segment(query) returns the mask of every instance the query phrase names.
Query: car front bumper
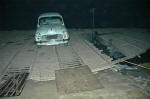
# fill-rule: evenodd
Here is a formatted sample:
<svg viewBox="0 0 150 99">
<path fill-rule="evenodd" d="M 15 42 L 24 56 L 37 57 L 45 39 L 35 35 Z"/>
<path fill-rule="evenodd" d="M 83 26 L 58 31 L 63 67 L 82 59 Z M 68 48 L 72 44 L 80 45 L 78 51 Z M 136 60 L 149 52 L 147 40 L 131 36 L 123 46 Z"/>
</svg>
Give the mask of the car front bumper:
<svg viewBox="0 0 150 99">
<path fill-rule="evenodd" d="M 66 40 L 54 41 L 36 41 L 36 44 L 39 45 L 55 45 L 68 43 L 69 39 L 64 39 Z"/>
</svg>

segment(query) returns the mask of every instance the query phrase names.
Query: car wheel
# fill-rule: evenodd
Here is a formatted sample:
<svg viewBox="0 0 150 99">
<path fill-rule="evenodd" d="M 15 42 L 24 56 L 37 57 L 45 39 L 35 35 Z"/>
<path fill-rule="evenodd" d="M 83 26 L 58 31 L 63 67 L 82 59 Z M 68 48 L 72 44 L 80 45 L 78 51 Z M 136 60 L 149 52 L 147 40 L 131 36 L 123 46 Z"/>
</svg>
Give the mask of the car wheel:
<svg viewBox="0 0 150 99">
<path fill-rule="evenodd" d="M 37 48 L 41 48 L 41 45 L 37 45 Z"/>
<path fill-rule="evenodd" d="M 70 44 L 66 43 L 65 42 L 64 46 L 68 46 Z"/>
</svg>

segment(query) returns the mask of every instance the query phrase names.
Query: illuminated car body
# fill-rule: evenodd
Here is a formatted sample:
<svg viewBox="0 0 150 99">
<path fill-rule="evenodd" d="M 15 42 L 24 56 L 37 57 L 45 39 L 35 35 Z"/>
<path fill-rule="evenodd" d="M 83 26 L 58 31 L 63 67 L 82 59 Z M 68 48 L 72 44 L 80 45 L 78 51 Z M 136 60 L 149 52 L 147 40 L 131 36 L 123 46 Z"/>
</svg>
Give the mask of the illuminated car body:
<svg viewBox="0 0 150 99">
<path fill-rule="evenodd" d="M 37 29 L 35 35 L 35 41 L 37 45 L 52 45 L 63 44 L 68 43 L 69 37 L 68 32 L 65 26 L 62 16 L 58 13 L 43 13 L 45 14 L 41 14 L 38 18 L 38 20 Z"/>
</svg>

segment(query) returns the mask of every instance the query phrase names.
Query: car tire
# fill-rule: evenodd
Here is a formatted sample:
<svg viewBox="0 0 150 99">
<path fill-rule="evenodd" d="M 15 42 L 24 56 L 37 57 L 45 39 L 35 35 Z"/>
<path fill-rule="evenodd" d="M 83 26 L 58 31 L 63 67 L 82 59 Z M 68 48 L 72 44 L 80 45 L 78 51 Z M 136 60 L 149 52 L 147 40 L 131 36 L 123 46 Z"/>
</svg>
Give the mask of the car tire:
<svg viewBox="0 0 150 99">
<path fill-rule="evenodd" d="M 70 43 L 65 43 L 64 46 L 68 46 L 69 44 Z"/>
<path fill-rule="evenodd" d="M 37 48 L 41 48 L 41 45 L 37 45 Z"/>
</svg>

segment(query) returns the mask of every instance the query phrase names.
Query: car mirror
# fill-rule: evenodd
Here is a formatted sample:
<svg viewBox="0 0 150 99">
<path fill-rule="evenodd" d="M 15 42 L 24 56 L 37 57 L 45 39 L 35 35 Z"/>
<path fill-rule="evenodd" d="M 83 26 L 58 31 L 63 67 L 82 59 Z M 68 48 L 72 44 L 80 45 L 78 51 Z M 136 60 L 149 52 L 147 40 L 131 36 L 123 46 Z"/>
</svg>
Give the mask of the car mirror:
<svg viewBox="0 0 150 99">
<path fill-rule="evenodd" d="M 39 27 L 39 24 L 37 24 L 37 27 Z"/>
<path fill-rule="evenodd" d="M 63 25 L 64 25 L 63 21 L 62 24 Z"/>
</svg>

